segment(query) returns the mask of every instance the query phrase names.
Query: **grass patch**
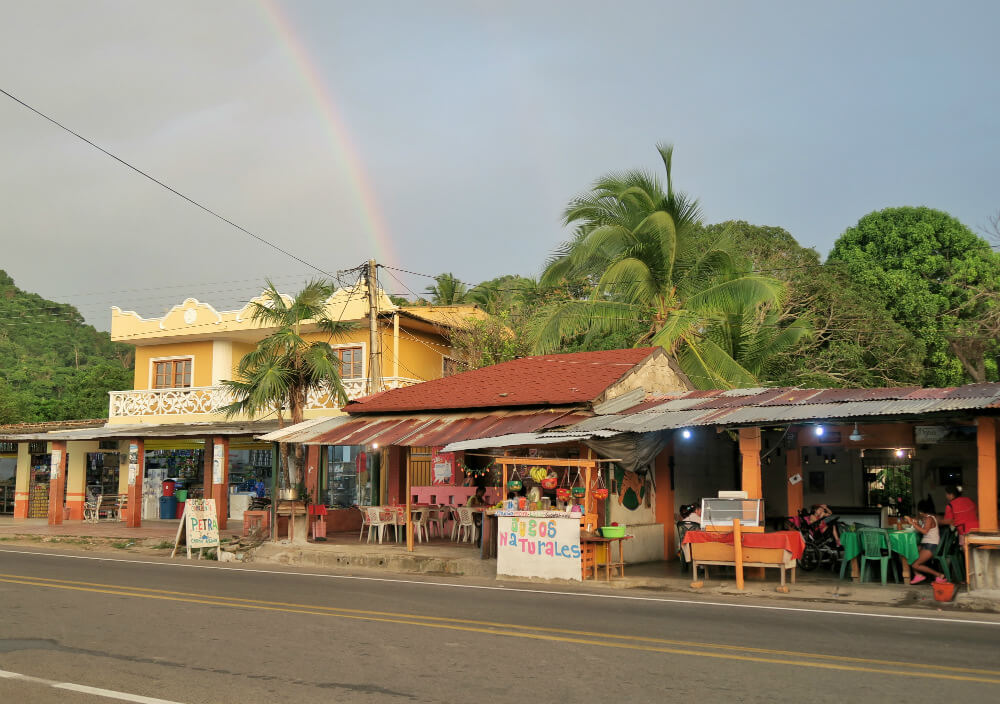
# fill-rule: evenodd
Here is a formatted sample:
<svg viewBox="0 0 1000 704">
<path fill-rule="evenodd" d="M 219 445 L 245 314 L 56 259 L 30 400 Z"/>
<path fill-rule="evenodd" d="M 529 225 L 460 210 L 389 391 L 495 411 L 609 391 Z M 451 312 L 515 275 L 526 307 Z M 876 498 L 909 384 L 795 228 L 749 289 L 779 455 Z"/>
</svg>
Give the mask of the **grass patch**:
<svg viewBox="0 0 1000 704">
<path fill-rule="evenodd" d="M 169 549 L 173 549 L 174 543 L 170 541 L 162 541 L 150 547 L 153 549 L 162 550 Z"/>
<path fill-rule="evenodd" d="M 117 542 L 112 542 L 111 547 L 124 550 L 134 545 L 134 542 L 130 541 L 119 541 Z"/>
</svg>

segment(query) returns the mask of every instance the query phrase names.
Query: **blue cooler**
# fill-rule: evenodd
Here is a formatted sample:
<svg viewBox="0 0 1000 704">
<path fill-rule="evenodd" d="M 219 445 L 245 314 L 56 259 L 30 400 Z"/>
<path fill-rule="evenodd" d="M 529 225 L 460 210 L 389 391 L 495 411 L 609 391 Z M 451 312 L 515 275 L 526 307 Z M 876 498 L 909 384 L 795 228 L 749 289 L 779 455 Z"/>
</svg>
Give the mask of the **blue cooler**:
<svg viewBox="0 0 1000 704">
<path fill-rule="evenodd" d="M 177 498 L 174 496 L 164 496 L 159 498 L 159 515 L 160 519 L 176 519 L 177 502 Z"/>
</svg>

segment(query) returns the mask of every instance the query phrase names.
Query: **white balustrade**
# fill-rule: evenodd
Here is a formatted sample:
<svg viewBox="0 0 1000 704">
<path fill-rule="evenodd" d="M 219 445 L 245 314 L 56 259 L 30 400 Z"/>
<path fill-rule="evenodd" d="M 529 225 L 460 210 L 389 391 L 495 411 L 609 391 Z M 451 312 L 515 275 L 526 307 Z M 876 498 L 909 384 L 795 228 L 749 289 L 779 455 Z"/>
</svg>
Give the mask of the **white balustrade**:
<svg viewBox="0 0 1000 704">
<path fill-rule="evenodd" d="M 110 391 L 109 418 L 210 414 L 219 414 L 219 409 L 233 402 L 231 392 L 223 386 L 200 387 L 123 391 Z M 310 390 L 307 396 L 306 410 L 325 409 L 335 410 L 339 407 L 335 396 L 325 387 Z M 344 379 L 343 383 L 348 399 L 357 399 L 367 394 L 367 379 Z M 381 379 L 385 389 L 392 389 L 417 384 L 420 380 L 401 377 L 388 377 Z"/>
</svg>

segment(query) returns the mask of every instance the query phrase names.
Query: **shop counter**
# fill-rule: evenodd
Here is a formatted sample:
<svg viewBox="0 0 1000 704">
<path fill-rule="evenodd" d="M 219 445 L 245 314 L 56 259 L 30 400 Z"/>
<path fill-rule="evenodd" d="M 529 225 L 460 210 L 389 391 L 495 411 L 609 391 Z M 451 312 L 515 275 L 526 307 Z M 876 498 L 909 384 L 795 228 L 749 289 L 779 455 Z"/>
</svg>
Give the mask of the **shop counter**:
<svg viewBox="0 0 1000 704">
<path fill-rule="evenodd" d="M 580 526 L 581 514 L 556 511 L 518 511 L 490 510 L 487 515 L 495 516 L 497 521 L 497 574 L 524 577 L 558 578 L 578 581 L 582 580 Z"/>
<path fill-rule="evenodd" d="M 791 583 L 795 583 L 797 561 L 804 552 L 805 544 L 801 534 L 795 531 L 780 531 L 769 533 L 742 533 L 741 538 L 741 550 L 743 567 L 777 568 L 780 572 L 780 583 L 783 588 L 786 582 L 786 570 L 791 570 Z M 692 563 L 694 577 L 697 581 L 698 566 L 714 565 L 736 566 L 734 534 L 730 532 L 700 531 L 691 530 L 685 534 L 682 547 L 686 558 Z"/>
</svg>

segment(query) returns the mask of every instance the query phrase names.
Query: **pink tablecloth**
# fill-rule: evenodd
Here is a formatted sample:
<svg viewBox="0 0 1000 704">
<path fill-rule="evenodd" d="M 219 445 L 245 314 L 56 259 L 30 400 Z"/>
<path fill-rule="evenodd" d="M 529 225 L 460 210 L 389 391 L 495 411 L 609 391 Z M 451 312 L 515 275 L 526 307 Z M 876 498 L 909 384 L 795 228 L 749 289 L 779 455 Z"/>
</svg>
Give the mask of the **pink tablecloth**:
<svg viewBox="0 0 1000 704">
<path fill-rule="evenodd" d="M 800 533 L 793 531 L 780 531 L 769 533 L 742 533 L 742 543 L 744 547 L 780 549 L 787 550 L 796 559 L 800 559 L 804 551 L 805 543 Z M 729 532 L 689 531 L 684 535 L 683 544 L 716 542 L 733 544 L 733 534 Z"/>
</svg>

